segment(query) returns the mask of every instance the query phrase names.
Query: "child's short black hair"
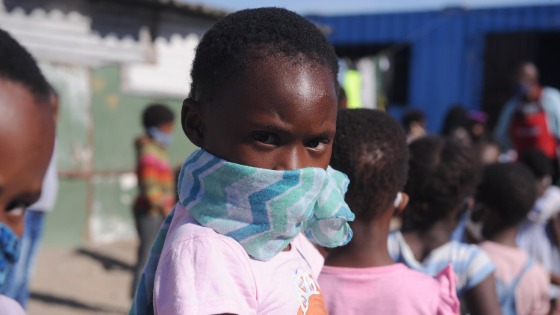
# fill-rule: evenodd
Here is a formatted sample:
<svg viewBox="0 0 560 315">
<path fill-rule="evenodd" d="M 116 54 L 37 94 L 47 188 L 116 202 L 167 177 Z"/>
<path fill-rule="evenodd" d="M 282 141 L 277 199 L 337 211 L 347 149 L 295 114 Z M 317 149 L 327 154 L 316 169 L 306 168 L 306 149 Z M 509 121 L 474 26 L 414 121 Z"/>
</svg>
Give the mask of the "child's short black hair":
<svg viewBox="0 0 560 315">
<path fill-rule="evenodd" d="M 174 121 L 174 114 L 172 110 L 168 107 L 164 105 L 160 104 L 150 104 L 144 111 L 142 117 L 142 123 L 144 128 L 148 129 L 152 127 L 159 127 L 167 123 L 170 123 Z"/>
<path fill-rule="evenodd" d="M 409 203 L 405 211 L 405 224 L 417 228 L 428 228 L 434 223 L 446 217 L 452 211 L 458 209 L 467 197 L 474 193 L 478 179 L 479 168 L 473 150 L 454 141 L 437 136 L 428 136 L 412 142 L 409 146 L 410 157 L 409 162 L 409 177 L 405 189 L 410 198 Z"/>
<path fill-rule="evenodd" d="M 496 214 L 500 219 L 504 227 L 514 226 L 522 222 L 528 213 L 533 207 L 537 197 L 536 187 L 531 183 L 535 183 L 535 178 L 529 169 L 525 166 L 519 163 L 509 163 L 499 164 L 497 163 L 486 166 L 483 172 L 483 179 L 478 187 L 476 195 L 476 202 L 484 204 L 488 209 Z"/>
<path fill-rule="evenodd" d="M 417 123 L 424 124 L 425 122 L 425 116 L 423 112 L 419 110 L 415 109 L 411 109 L 407 111 L 406 111 L 404 115 L 402 117 L 402 123 L 403 127 L 407 132 L 409 131 L 412 124 L 413 123 Z"/>
<path fill-rule="evenodd" d="M 408 151 L 405 134 L 397 121 L 388 115 L 379 111 L 366 109 L 340 110 L 337 119 L 337 130 L 333 145 L 333 150 L 330 164 L 334 168 L 347 174 L 350 179 L 349 189 L 346 195 L 347 202 L 359 220 L 369 221 L 378 215 L 386 211 L 393 202 L 397 193 L 403 189 L 407 179 L 408 165 Z"/>
<path fill-rule="evenodd" d="M 295 13 L 282 8 L 258 8 L 238 11 L 227 16 L 220 20 L 205 34 L 197 47 L 191 73 L 192 79 L 190 97 L 196 101 L 211 100 L 228 81 L 239 78 L 251 63 L 270 56 L 279 57 L 288 57 L 299 63 L 307 63 L 311 62 L 325 67 L 330 70 L 335 86 L 337 87 L 338 60 L 333 48 L 316 26 L 309 21 Z"/>
<path fill-rule="evenodd" d="M 541 150 L 537 149 L 530 149 L 523 152 L 520 156 L 520 161 L 527 167 L 531 170 L 534 176 L 538 179 L 542 179 L 546 176 L 552 176 L 552 168 L 551 161 L 547 157 Z"/>
<path fill-rule="evenodd" d="M 28 89 L 38 102 L 48 102 L 51 94 L 50 90 L 50 86 L 42 74 L 34 59 L 24 47 L 23 47 L 5 31 L 0 28 L 0 77 L 9 81 L 20 84 Z"/>
</svg>

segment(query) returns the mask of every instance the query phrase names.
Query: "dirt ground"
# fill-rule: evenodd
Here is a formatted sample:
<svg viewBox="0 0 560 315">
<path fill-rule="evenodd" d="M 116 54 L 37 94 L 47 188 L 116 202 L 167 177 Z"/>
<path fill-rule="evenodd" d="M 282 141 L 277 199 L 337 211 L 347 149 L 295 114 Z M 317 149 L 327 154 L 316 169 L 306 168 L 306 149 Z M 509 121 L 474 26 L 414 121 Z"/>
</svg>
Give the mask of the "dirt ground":
<svg viewBox="0 0 560 315">
<path fill-rule="evenodd" d="M 127 314 L 130 304 L 130 286 L 136 247 L 136 243 L 131 241 L 102 245 L 89 246 L 76 249 L 43 249 L 39 255 L 35 275 L 31 285 L 31 296 L 28 313 L 32 315 L 63 315 L 102 314 Z"/>
</svg>

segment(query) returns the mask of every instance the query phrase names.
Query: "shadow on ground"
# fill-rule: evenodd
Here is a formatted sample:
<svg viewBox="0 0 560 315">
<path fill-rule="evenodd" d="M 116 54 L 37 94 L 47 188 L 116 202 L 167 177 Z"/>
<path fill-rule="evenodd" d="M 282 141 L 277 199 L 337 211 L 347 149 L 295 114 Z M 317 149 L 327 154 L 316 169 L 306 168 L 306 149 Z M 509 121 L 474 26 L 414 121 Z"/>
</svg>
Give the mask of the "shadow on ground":
<svg viewBox="0 0 560 315">
<path fill-rule="evenodd" d="M 78 248 L 75 253 L 86 256 L 102 264 L 103 268 L 106 270 L 116 270 L 114 269 L 122 270 L 133 271 L 134 266 L 119 259 L 105 255 L 107 254 L 97 252 L 89 249 L 83 248 Z"/>
<path fill-rule="evenodd" d="M 46 293 L 33 291 L 30 296 L 30 298 L 39 301 L 50 304 L 57 304 L 82 310 L 96 312 L 106 314 L 122 314 L 126 312 L 126 310 L 115 308 L 115 307 L 99 305 L 89 305 L 71 298 L 67 298 L 61 297 Z"/>
</svg>

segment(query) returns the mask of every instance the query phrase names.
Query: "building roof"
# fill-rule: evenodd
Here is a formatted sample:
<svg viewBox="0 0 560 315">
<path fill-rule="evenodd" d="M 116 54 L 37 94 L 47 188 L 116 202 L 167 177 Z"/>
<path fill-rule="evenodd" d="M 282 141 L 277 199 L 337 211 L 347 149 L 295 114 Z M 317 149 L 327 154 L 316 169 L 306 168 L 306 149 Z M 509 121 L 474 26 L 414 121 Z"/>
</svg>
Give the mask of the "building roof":
<svg viewBox="0 0 560 315">
<path fill-rule="evenodd" d="M 156 8 L 171 9 L 183 12 L 192 15 L 200 17 L 211 18 L 215 18 L 217 19 L 225 16 L 230 12 L 202 4 L 194 3 L 188 3 L 182 2 L 175 0 L 116 0 L 113 2 L 120 2 L 126 4 L 135 5 L 150 6 Z"/>
</svg>

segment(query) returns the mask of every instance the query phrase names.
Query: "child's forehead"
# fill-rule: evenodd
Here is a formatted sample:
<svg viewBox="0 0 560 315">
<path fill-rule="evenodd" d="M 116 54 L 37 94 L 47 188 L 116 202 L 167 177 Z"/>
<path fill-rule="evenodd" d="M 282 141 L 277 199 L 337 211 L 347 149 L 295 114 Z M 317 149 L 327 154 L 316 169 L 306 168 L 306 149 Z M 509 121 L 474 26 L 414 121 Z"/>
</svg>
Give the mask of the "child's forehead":
<svg viewBox="0 0 560 315">
<path fill-rule="evenodd" d="M 317 100 L 327 98 L 331 101 L 332 110 L 336 110 L 337 102 L 336 86 L 329 70 L 324 67 L 314 65 L 302 64 L 291 65 L 289 60 L 276 62 L 268 60 L 248 68 L 239 80 L 232 81 L 230 85 L 225 87 L 217 99 L 218 108 L 225 108 L 230 105 L 240 109 L 249 106 L 261 111 L 274 108 L 277 112 L 291 111 L 295 110 L 303 112 L 319 105 Z M 286 106 L 290 103 L 297 103 L 298 106 Z"/>
</svg>

